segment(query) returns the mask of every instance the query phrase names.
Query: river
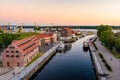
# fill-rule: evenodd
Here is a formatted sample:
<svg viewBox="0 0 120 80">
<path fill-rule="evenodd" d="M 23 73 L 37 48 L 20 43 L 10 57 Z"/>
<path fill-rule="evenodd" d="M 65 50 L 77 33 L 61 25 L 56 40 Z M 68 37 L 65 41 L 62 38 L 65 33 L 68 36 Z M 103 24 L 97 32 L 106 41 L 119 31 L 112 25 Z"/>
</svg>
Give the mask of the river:
<svg viewBox="0 0 120 80">
<path fill-rule="evenodd" d="M 93 67 L 91 59 L 89 52 L 90 51 L 83 51 L 83 41 L 84 41 L 89 38 L 87 36 L 86 38 L 82 38 L 75 42 L 71 44 L 67 44 L 65 48 L 66 49 L 65 52 L 61 53 L 56 53 L 50 61 L 40 70 L 37 73 L 34 77 L 35 78 L 30 80 L 96 80 L 96 75 L 94 70 Z"/>
</svg>

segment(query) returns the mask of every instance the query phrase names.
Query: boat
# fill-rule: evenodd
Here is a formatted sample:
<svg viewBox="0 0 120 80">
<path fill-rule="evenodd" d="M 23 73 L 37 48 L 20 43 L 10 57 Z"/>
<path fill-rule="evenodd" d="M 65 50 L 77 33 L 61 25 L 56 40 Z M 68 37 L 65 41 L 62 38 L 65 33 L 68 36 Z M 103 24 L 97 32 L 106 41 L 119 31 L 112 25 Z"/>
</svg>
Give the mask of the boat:
<svg viewBox="0 0 120 80">
<path fill-rule="evenodd" d="M 84 43 L 83 41 L 83 50 L 87 52 L 89 48 L 89 44 L 86 40 Z"/>
<path fill-rule="evenodd" d="M 57 49 L 58 52 L 60 52 L 64 51 L 65 45 L 63 44 L 61 44 Z"/>
<path fill-rule="evenodd" d="M 83 47 L 88 48 L 89 46 L 88 42 L 86 41 L 84 42 L 83 43 Z"/>
</svg>

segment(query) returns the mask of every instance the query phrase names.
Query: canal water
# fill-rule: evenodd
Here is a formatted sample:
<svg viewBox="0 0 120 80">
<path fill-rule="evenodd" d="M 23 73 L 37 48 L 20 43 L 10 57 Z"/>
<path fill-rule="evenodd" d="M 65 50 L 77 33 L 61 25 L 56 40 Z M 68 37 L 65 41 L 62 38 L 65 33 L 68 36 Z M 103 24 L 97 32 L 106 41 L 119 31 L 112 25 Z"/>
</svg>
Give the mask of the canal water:
<svg viewBox="0 0 120 80">
<path fill-rule="evenodd" d="M 75 42 L 71 44 L 66 44 L 65 48 L 65 52 L 60 53 L 56 53 L 53 57 L 37 74 L 34 79 L 31 80 L 96 80 L 96 78 L 95 71 L 94 71 L 91 59 L 89 52 L 90 51 L 83 51 L 83 41 L 86 41 L 84 40 L 88 38 L 86 37 L 87 38 L 82 38 Z"/>
</svg>

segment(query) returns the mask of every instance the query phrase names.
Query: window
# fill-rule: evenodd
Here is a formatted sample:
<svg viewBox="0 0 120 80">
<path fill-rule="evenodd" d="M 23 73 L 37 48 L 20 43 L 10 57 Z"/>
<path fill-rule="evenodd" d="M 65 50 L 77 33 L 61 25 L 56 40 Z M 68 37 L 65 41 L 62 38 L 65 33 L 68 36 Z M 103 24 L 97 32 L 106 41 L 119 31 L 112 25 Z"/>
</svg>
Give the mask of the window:
<svg viewBox="0 0 120 80">
<path fill-rule="evenodd" d="M 15 47 L 10 47 L 10 49 L 15 49 Z"/>
<path fill-rule="evenodd" d="M 7 62 L 7 66 L 9 67 L 9 62 Z"/>
<path fill-rule="evenodd" d="M 19 55 L 16 55 L 17 58 L 19 58 Z"/>
<path fill-rule="evenodd" d="M 20 63 L 18 61 L 17 66 L 20 67 Z"/>
<path fill-rule="evenodd" d="M 9 51 L 6 51 L 6 53 L 9 53 Z"/>
<path fill-rule="evenodd" d="M 11 57 L 14 57 L 14 55 L 11 55 Z"/>
<path fill-rule="evenodd" d="M 11 53 L 14 53 L 14 51 L 11 51 Z"/>
<path fill-rule="evenodd" d="M 16 51 L 16 53 L 19 53 L 19 51 Z"/>
<path fill-rule="evenodd" d="M 9 55 L 6 55 L 6 57 L 9 57 Z"/>
</svg>

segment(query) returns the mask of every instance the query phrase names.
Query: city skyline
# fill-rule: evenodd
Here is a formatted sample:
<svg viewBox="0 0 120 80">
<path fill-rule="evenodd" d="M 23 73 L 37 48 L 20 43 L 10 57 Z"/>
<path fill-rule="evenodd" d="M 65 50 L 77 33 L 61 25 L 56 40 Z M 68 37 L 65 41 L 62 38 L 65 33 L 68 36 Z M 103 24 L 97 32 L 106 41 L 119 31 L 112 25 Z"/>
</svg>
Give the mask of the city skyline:
<svg viewBox="0 0 120 80">
<path fill-rule="evenodd" d="M 119 23 L 120 19 L 120 1 L 118 0 L 0 0 L 0 24 L 8 24 L 8 22 L 11 24 L 19 25 L 23 22 L 24 25 L 34 25 L 34 21 L 35 22 L 39 25 L 51 25 L 53 22 L 54 24 L 55 25 L 98 25 L 102 24 L 115 25 L 120 25 Z"/>
</svg>

